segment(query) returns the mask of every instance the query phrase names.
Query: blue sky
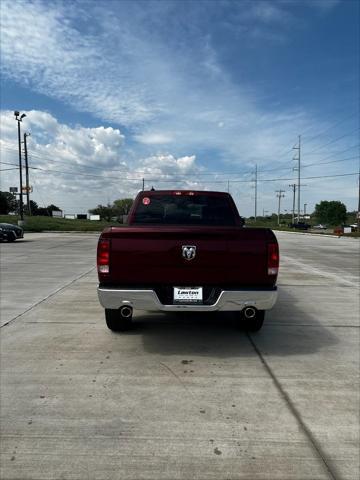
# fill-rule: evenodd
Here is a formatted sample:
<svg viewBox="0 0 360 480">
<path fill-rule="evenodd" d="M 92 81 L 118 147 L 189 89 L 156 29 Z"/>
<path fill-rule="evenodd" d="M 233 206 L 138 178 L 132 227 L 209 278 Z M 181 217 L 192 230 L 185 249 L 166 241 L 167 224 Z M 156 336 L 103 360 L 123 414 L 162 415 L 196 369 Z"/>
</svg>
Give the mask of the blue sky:
<svg viewBox="0 0 360 480">
<path fill-rule="evenodd" d="M 254 210 L 254 167 L 259 166 L 258 213 L 277 210 L 276 189 L 285 189 L 282 209 L 291 210 L 292 197 L 289 185 L 295 177 L 292 148 L 302 134 L 302 174 L 305 178 L 301 204 L 306 203 L 308 212 L 321 200 L 342 200 L 351 211 L 357 207 L 357 176 L 359 164 L 359 2 L 351 0 L 205 1 L 73 1 L 55 2 L 4 0 L 1 4 L 1 149 L 2 190 L 18 184 L 18 171 L 8 169 L 17 160 L 16 127 L 12 112 L 16 109 L 27 113 L 22 130 L 30 132 L 29 143 L 33 197 L 39 204 L 55 203 L 69 213 L 81 213 L 98 204 L 133 195 L 141 188 L 143 177 L 147 187 L 231 190 L 242 214 L 251 215 Z"/>
</svg>

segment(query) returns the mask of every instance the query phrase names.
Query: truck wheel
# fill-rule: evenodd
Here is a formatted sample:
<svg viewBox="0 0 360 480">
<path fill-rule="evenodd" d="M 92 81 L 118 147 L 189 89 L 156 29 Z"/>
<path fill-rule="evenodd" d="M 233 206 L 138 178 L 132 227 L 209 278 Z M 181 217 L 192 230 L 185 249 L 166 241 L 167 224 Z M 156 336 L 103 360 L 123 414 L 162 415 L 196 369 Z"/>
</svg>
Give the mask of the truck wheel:
<svg viewBox="0 0 360 480">
<path fill-rule="evenodd" d="M 115 331 L 125 331 L 129 329 L 130 329 L 132 322 L 132 316 L 128 317 L 123 317 L 120 313 L 120 311 L 115 309 L 105 309 L 105 317 L 107 326 L 110 330 Z"/>
<path fill-rule="evenodd" d="M 251 332 L 255 332 L 259 331 L 262 327 L 264 322 L 265 312 L 264 310 L 258 310 L 255 317 L 250 319 L 245 319 L 245 328 L 246 330 Z"/>
</svg>

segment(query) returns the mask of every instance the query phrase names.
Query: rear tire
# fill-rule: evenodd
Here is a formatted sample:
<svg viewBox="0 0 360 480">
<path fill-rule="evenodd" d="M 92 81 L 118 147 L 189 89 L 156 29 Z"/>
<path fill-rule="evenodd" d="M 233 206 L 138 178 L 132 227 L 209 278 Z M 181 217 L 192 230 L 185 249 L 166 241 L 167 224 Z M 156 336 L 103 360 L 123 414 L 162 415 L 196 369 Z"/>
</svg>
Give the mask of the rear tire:
<svg viewBox="0 0 360 480">
<path fill-rule="evenodd" d="M 132 316 L 125 318 L 120 314 L 120 310 L 112 309 L 105 309 L 105 318 L 107 326 L 110 330 L 117 332 L 120 331 L 125 331 L 130 329 L 132 324 Z"/>
<path fill-rule="evenodd" d="M 257 310 L 256 316 L 254 318 L 250 319 L 244 319 L 244 321 L 245 329 L 250 332 L 255 332 L 259 331 L 262 327 L 264 322 L 265 315 L 265 311 L 263 310 Z"/>
</svg>

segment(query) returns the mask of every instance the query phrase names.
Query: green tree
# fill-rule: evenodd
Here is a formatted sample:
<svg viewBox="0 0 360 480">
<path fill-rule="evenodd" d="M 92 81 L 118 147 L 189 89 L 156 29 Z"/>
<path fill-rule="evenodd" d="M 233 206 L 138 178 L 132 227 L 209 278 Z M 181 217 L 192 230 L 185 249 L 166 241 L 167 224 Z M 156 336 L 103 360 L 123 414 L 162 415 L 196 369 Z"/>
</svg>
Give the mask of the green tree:
<svg viewBox="0 0 360 480">
<path fill-rule="evenodd" d="M 343 223 L 346 221 L 347 214 L 346 207 L 342 202 L 338 201 L 322 201 L 315 206 L 315 216 L 318 222 L 326 224 L 335 225 Z"/>
<path fill-rule="evenodd" d="M 104 219 L 111 222 L 111 218 L 116 215 L 115 214 L 113 206 L 109 204 L 107 204 L 107 206 L 102 205 L 98 205 L 96 208 L 88 210 L 90 214 L 99 215 L 101 219 Z"/>
<path fill-rule="evenodd" d="M 33 215 L 36 216 L 51 216 L 51 215 L 46 207 L 39 207 Z"/>
<path fill-rule="evenodd" d="M 119 199 L 114 201 L 114 209 L 115 213 L 117 216 L 124 215 L 128 215 L 134 201 L 134 200 L 130 198 L 126 198 L 124 199 Z"/>
<path fill-rule="evenodd" d="M 38 216 L 52 216 L 52 211 L 61 211 L 61 209 L 55 205 L 53 204 L 51 204 L 46 207 L 43 207 L 37 208 L 33 214 L 33 215 Z"/>
<path fill-rule="evenodd" d="M 13 212 L 16 212 L 17 208 L 17 201 L 16 196 L 11 193 L 7 192 L 0 191 L 0 214 L 6 215 Z"/>
</svg>

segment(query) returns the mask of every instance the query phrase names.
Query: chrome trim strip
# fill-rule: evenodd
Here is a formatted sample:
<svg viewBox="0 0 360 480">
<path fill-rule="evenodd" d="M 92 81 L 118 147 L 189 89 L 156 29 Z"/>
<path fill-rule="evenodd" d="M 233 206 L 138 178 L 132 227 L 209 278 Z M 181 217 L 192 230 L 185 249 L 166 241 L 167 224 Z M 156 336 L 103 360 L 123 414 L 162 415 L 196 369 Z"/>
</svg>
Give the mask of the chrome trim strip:
<svg viewBox="0 0 360 480">
<path fill-rule="evenodd" d="M 128 289 L 126 290 L 113 288 L 97 287 L 98 295 L 100 303 L 104 308 L 111 309 L 118 309 L 125 305 L 130 306 L 135 309 L 150 311 L 237 311 L 249 306 L 253 306 L 260 310 L 267 310 L 273 307 L 277 298 L 277 290 L 248 290 L 222 291 L 216 303 L 212 305 L 163 305 L 159 300 L 156 294 L 153 290 L 135 290 Z"/>
</svg>

